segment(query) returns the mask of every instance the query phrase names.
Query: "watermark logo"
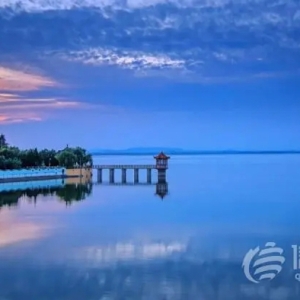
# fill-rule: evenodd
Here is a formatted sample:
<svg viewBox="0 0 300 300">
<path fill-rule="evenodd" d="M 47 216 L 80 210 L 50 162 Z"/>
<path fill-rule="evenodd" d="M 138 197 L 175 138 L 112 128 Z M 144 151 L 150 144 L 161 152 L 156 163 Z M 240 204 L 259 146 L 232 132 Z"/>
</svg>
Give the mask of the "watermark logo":
<svg viewBox="0 0 300 300">
<path fill-rule="evenodd" d="M 293 269 L 297 271 L 299 271 L 300 269 L 300 246 L 298 245 L 292 245 L 293 253 Z M 298 274 L 295 274 L 295 278 L 299 283 L 300 281 L 300 273 L 296 273 Z"/>
<path fill-rule="evenodd" d="M 242 266 L 246 277 L 248 280 L 254 283 L 258 283 L 263 280 L 272 280 L 282 271 L 282 267 L 285 261 L 285 257 L 283 255 L 283 249 L 276 246 L 277 245 L 273 242 L 266 243 L 264 248 L 257 247 L 254 249 L 250 249 L 244 258 Z"/>
</svg>

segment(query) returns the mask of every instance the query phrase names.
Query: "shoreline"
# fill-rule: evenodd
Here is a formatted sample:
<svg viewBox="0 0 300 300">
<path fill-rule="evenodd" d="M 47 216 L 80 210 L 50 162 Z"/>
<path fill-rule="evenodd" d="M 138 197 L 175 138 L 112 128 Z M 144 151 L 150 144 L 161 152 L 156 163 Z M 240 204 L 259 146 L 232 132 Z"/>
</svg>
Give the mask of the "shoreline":
<svg viewBox="0 0 300 300">
<path fill-rule="evenodd" d="M 7 183 L 22 182 L 35 181 L 39 181 L 55 179 L 61 179 L 76 178 L 80 178 L 80 176 L 74 175 L 75 176 L 69 175 L 71 176 L 65 175 L 50 175 L 48 176 L 40 176 L 24 177 L 8 178 L 0 179 L 0 184 L 3 183 Z"/>
</svg>

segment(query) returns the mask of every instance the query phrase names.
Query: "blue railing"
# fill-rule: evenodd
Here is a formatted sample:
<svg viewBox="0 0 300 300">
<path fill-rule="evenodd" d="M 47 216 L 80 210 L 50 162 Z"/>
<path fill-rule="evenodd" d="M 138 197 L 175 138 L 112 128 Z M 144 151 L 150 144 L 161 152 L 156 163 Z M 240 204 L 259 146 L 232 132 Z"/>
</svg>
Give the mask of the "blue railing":
<svg viewBox="0 0 300 300">
<path fill-rule="evenodd" d="M 48 168 L 37 168 L 31 169 L 11 170 L 0 170 L 0 179 L 15 178 L 38 177 L 49 176 L 55 176 L 62 175 L 66 173 L 66 169 L 61 167 L 58 168 L 54 167 L 50 167 Z"/>
</svg>

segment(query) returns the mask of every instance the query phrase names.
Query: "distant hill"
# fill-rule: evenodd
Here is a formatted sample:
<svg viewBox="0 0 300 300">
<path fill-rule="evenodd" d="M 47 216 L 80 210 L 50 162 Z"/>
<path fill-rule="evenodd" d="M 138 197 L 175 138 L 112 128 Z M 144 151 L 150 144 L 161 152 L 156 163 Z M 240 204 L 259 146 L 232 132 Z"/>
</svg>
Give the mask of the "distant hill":
<svg viewBox="0 0 300 300">
<path fill-rule="evenodd" d="M 156 147 L 148 147 L 150 148 L 142 147 L 138 147 L 136 148 L 131 148 L 118 150 L 108 149 L 93 149 L 89 151 L 91 154 L 114 155 L 114 154 L 119 155 L 147 155 L 155 155 L 161 152 L 161 151 L 165 152 L 169 154 L 180 154 L 185 152 L 185 150 L 180 148 L 176 148 Z"/>
<path fill-rule="evenodd" d="M 162 151 L 169 155 L 231 155 L 236 154 L 234 155 L 241 154 L 300 154 L 300 150 L 188 150 L 179 148 L 157 147 L 138 147 L 136 148 L 131 148 L 118 150 L 108 149 L 91 149 L 89 152 L 94 155 L 156 155 Z"/>
</svg>

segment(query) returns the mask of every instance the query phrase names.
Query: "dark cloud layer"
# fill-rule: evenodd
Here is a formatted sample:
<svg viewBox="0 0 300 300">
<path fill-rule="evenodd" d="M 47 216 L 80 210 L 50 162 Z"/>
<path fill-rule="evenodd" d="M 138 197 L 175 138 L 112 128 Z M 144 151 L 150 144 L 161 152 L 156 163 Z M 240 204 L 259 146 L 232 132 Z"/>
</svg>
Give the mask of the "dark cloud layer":
<svg viewBox="0 0 300 300">
<path fill-rule="evenodd" d="M 110 65 L 131 70 L 141 76 L 148 76 L 162 74 L 171 76 L 179 73 L 185 76 L 196 77 L 208 80 L 212 78 L 236 78 L 240 76 L 269 77 L 298 73 L 300 64 L 300 1 L 292 0 L 285 1 L 275 0 L 221 1 L 185 1 L 181 3 L 156 1 L 148 2 L 131 1 L 110 5 L 112 1 L 94 1 L 90 0 L 78 5 L 73 1 L 49 2 L 45 1 L 33 2 L 20 1 L 17 7 L 14 1 L 7 1 L 0 10 L 0 53 L 3 55 L 7 53 L 18 55 L 22 53 L 34 53 L 34 56 L 48 59 L 54 56 L 59 59 L 99 66 Z"/>
</svg>

